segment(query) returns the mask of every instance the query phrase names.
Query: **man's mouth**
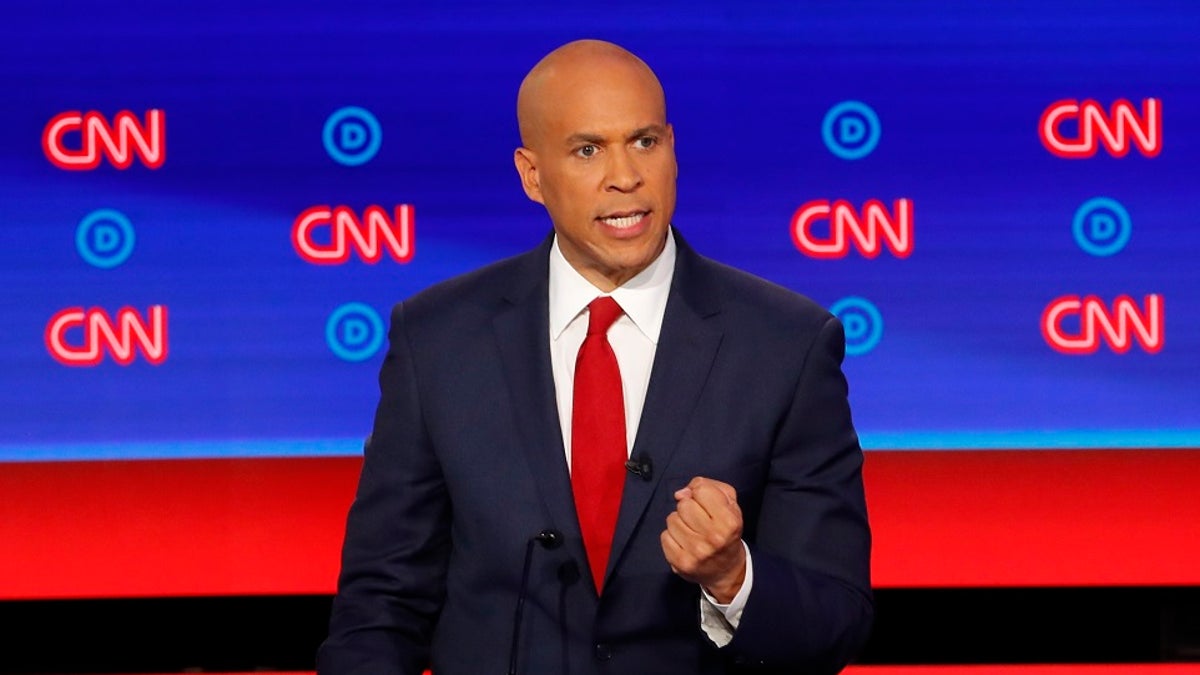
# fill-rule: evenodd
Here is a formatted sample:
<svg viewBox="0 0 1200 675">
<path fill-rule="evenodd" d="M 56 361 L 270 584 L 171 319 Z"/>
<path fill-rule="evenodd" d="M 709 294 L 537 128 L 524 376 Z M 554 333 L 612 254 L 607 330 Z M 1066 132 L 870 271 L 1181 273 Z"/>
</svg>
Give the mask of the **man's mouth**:
<svg viewBox="0 0 1200 675">
<path fill-rule="evenodd" d="M 628 229 L 638 224 L 649 212 L 647 211 L 637 211 L 633 212 L 615 214 L 598 219 L 608 226 L 617 229 Z"/>
</svg>

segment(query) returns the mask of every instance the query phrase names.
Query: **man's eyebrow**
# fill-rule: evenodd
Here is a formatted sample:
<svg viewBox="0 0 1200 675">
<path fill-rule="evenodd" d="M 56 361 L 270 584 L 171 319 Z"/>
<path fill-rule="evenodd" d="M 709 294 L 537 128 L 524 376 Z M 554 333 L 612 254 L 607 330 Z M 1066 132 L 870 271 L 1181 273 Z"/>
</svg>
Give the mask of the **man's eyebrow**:
<svg viewBox="0 0 1200 675">
<path fill-rule="evenodd" d="M 629 140 L 634 140 L 649 135 L 665 135 L 666 131 L 666 127 L 659 124 L 652 124 L 634 130 L 629 136 Z"/>
<path fill-rule="evenodd" d="M 574 145 L 580 143 L 602 145 L 605 141 L 604 137 L 596 134 L 586 133 L 574 133 L 565 140 L 568 145 Z"/>
<path fill-rule="evenodd" d="M 593 133 L 581 132 L 570 135 L 566 140 L 566 144 L 570 145 L 574 145 L 582 143 L 599 145 L 603 145 L 607 140 L 604 136 Z M 628 135 L 627 140 L 633 140 L 648 135 L 665 135 L 666 131 L 666 126 L 659 124 L 654 124 L 637 128 Z"/>
</svg>

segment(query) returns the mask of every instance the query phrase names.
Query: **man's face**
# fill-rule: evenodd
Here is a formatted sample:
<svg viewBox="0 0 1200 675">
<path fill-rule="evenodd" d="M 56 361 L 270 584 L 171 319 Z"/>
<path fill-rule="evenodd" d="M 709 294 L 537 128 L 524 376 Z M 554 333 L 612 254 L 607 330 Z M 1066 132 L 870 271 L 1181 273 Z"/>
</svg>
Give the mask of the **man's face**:
<svg viewBox="0 0 1200 675">
<path fill-rule="evenodd" d="M 661 252 L 675 206 L 677 169 L 672 128 L 665 122 L 665 107 L 659 87 L 647 74 L 620 63 L 558 72 L 539 92 L 537 123 L 528 147 L 517 150 L 516 163 L 529 197 L 545 206 L 553 222 L 564 257 L 589 281 L 606 291 L 621 285 L 650 264 Z"/>
</svg>

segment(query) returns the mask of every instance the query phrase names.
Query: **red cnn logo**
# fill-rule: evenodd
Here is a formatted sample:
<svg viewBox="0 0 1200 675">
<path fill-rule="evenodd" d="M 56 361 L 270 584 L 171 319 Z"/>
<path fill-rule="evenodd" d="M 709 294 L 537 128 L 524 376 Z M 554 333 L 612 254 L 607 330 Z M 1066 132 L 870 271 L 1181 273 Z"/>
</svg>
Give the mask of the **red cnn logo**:
<svg viewBox="0 0 1200 675">
<path fill-rule="evenodd" d="M 1044 339 L 1055 350 L 1065 354 L 1091 354 L 1099 350 L 1101 338 L 1119 355 L 1129 351 L 1135 338 L 1145 352 L 1155 354 L 1163 348 L 1165 326 L 1164 303 L 1162 296 L 1153 293 L 1144 297 L 1145 309 L 1140 308 L 1130 296 L 1124 295 L 1115 298 L 1111 311 L 1097 296 L 1062 296 L 1052 301 L 1043 312 L 1041 326 Z M 1063 320 L 1069 317 L 1078 317 L 1079 331 L 1071 333 L 1063 328 Z"/>
<path fill-rule="evenodd" d="M 865 257 L 875 259 L 882 251 L 885 243 L 897 258 L 906 258 L 912 253 L 913 239 L 913 205 L 910 199 L 899 199 L 894 202 L 893 212 L 889 213 L 885 205 L 876 199 L 865 203 L 860 214 L 844 199 L 831 203 L 826 200 L 814 200 L 799 206 L 792 219 L 791 232 L 794 245 L 803 253 L 814 258 L 826 259 L 846 257 L 850 250 L 850 238 Z M 814 223 L 829 221 L 829 237 L 822 238 L 813 233 Z"/>
<path fill-rule="evenodd" d="M 375 264 L 381 260 L 385 249 L 394 260 L 405 264 L 412 258 L 414 250 L 414 207 L 410 205 L 397 205 L 394 210 L 394 219 L 390 219 L 387 210 L 379 206 L 373 205 L 366 208 L 360 218 L 347 206 L 314 206 L 301 213 L 294 222 L 292 233 L 292 244 L 302 259 L 314 264 L 328 265 L 341 264 L 349 260 L 352 247 L 365 262 Z M 313 232 L 323 228 L 329 228 L 329 237 L 316 237 Z"/>
<path fill-rule="evenodd" d="M 135 153 L 146 168 L 157 169 L 165 162 L 166 146 L 165 111 L 158 109 L 146 111 L 144 124 L 130 111 L 117 112 L 111 125 L 100 113 L 93 111 L 82 113 L 78 111 L 64 112 L 51 119 L 44 129 L 42 137 L 42 147 L 45 155 L 56 167 L 68 170 L 91 170 L 99 166 L 102 154 L 106 155 L 111 164 L 119 169 L 128 169 L 132 164 Z M 74 132 L 79 132 L 78 148 L 67 148 L 65 136 Z"/>
<path fill-rule="evenodd" d="M 66 308 L 52 316 L 45 329 L 45 344 L 52 357 L 66 366 L 94 366 L 100 363 L 103 351 L 107 351 L 115 362 L 123 366 L 131 365 L 138 350 L 150 364 L 159 365 L 168 357 L 167 307 L 153 304 L 148 311 L 148 320 L 131 307 L 124 307 L 118 310 L 115 322 L 103 309 L 95 308 L 85 310 L 81 307 Z M 67 334 L 75 329 L 80 329 L 75 336 Z"/>
<path fill-rule="evenodd" d="M 1039 124 L 1039 135 L 1044 146 L 1054 155 L 1064 158 L 1086 158 L 1094 156 L 1101 144 L 1113 157 L 1124 157 L 1133 144 L 1145 157 L 1156 157 L 1162 149 L 1161 135 L 1162 113 L 1160 99 L 1149 98 L 1143 100 L 1140 116 L 1130 100 L 1120 99 L 1113 103 L 1110 114 L 1097 101 L 1089 99 L 1084 101 L 1062 100 L 1051 104 L 1042 114 Z M 1067 138 L 1060 127 L 1066 121 L 1078 122 L 1075 138 Z"/>
</svg>

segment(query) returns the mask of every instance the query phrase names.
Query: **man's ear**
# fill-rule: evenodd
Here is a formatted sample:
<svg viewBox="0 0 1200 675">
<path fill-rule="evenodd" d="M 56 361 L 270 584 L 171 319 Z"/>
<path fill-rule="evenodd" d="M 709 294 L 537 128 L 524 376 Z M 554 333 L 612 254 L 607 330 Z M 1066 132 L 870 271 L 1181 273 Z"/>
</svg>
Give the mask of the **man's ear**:
<svg viewBox="0 0 1200 675">
<path fill-rule="evenodd" d="M 536 164 L 536 157 L 532 150 L 519 146 L 514 152 L 514 163 L 520 177 L 523 189 L 530 200 L 544 205 Z"/>
</svg>

